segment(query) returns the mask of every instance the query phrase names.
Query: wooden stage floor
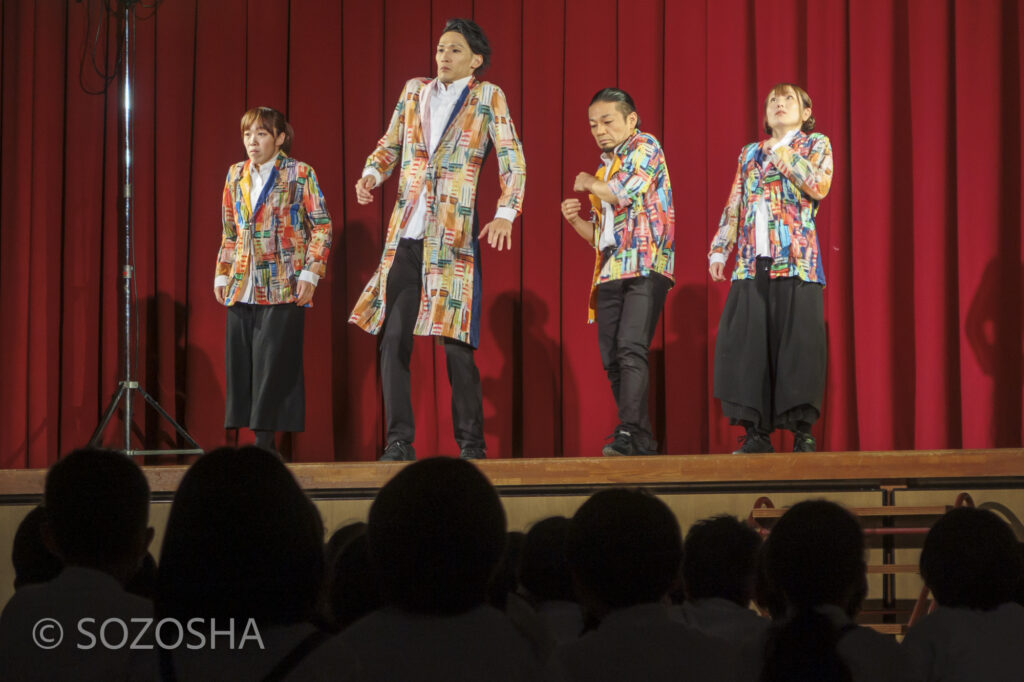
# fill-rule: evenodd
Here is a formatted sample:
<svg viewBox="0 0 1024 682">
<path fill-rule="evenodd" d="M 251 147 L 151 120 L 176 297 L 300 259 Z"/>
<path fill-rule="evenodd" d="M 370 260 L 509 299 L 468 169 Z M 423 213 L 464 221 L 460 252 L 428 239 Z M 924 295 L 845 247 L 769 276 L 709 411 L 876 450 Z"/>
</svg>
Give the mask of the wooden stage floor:
<svg viewBox="0 0 1024 682">
<path fill-rule="evenodd" d="M 771 491 L 866 491 L 886 488 L 921 489 L 988 488 L 1011 489 L 1024 488 L 1024 449 L 871 452 L 787 453 L 760 455 L 670 455 L 610 458 L 555 458 L 487 460 L 477 463 L 503 496 L 584 495 L 608 486 L 643 486 L 663 493 Z M 288 465 L 302 486 L 316 499 L 369 499 L 405 463 L 339 462 Z M 45 470 L 0 470 L 0 503 L 28 503 L 41 499 Z M 171 499 L 187 467 L 183 466 L 144 466 L 155 499 Z"/>
</svg>

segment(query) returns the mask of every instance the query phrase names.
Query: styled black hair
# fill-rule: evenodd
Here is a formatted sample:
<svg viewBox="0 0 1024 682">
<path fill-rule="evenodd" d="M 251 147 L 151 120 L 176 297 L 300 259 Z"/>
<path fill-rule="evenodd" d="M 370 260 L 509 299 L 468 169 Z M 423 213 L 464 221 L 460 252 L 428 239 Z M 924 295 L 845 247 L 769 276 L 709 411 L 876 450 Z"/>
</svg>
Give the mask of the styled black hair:
<svg viewBox="0 0 1024 682">
<path fill-rule="evenodd" d="M 485 35 L 480 26 L 471 20 L 460 18 L 453 18 L 447 20 L 442 33 L 453 32 L 461 33 L 473 54 L 480 55 L 483 59 L 482 63 L 474 72 L 475 77 L 481 74 L 489 67 L 490 62 L 491 48 Z"/>
<path fill-rule="evenodd" d="M 593 97 L 588 107 L 598 102 L 609 102 L 617 104 L 618 108 L 622 114 L 624 118 L 636 111 L 634 100 L 628 93 L 621 89 L 608 87 L 598 91 Z M 639 126 L 639 114 L 638 116 L 637 126 Z"/>
<path fill-rule="evenodd" d="M 684 541 L 683 575 L 688 599 L 722 598 L 746 607 L 751 599 L 756 568 L 755 561 L 762 540 L 757 532 L 733 516 L 721 515 L 696 522 L 690 529 Z"/>
<path fill-rule="evenodd" d="M 1015 536 L 1009 526 L 991 511 L 964 507 L 951 510 L 934 524 L 926 537 L 920 557 L 921 575 L 941 606 L 988 610 L 1013 600 L 1015 590 L 1021 571 L 1021 560 Z"/>
</svg>

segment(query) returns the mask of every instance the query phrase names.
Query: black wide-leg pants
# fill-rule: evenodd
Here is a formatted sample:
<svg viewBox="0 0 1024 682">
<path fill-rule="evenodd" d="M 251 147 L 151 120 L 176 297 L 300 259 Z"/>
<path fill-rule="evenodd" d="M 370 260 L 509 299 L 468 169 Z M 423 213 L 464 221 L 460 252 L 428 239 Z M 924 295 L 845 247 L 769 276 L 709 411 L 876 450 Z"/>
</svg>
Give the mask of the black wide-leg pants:
<svg viewBox="0 0 1024 682">
<path fill-rule="evenodd" d="M 658 449 L 652 433 L 648 409 L 649 378 L 649 348 L 671 281 L 660 274 L 653 273 L 648 276 L 636 277 L 602 283 L 597 288 L 596 317 L 600 355 L 618 408 L 619 428 L 628 431 L 633 438 L 634 443 L 641 451 L 654 452 Z"/>
<path fill-rule="evenodd" d="M 415 424 L 411 400 L 410 362 L 413 346 L 414 330 L 421 300 L 423 260 L 423 241 L 419 239 L 400 239 L 388 277 L 386 291 L 386 310 L 380 344 L 382 384 L 388 444 L 398 441 L 413 443 L 415 436 Z M 455 439 L 460 448 L 485 448 L 480 377 L 474 358 L 475 351 L 470 345 L 444 337 L 447 372 L 451 388 L 451 406 Z"/>
<path fill-rule="evenodd" d="M 275 305 L 238 304 L 227 307 L 225 356 L 227 393 L 226 400 L 225 428 L 249 428 L 253 430 L 302 432 L 305 424 L 305 406 L 303 350 L 305 309 L 290 303 Z"/>
<path fill-rule="evenodd" d="M 721 402 L 723 412 L 733 424 L 749 423 L 768 433 L 776 428 L 793 429 L 802 422 L 808 425 L 818 420 L 824 391 L 827 362 L 827 347 L 824 319 L 822 286 L 793 277 L 771 279 L 770 275 L 771 259 L 758 258 L 754 280 L 733 280 L 720 321 L 714 359 L 714 394 Z"/>
</svg>

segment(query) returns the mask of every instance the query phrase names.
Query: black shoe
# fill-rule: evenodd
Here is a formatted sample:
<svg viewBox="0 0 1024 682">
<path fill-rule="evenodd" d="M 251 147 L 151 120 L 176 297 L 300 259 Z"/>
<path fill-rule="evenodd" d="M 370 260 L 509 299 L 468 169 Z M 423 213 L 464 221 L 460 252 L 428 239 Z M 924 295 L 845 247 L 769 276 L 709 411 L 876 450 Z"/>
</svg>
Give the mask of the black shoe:
<svg viewBox="0 0 1024 682">
<path fill-rule="evenodd" d="M 486 459 L 486 453 L 484 449 L 475 447 L 467 447 L 461 449 L 460 455 L 460 459 L 473 460 Z"/>
<path fill-rule="evenodd" d="M 379 461 L 416 461 L 415 451 L 412 445 L 404 441 L 395 441 L 386 447 Z"/>
<path fill-rule="evenodd" d="M 810 432 L 798 431 L 793 431 L 794 439 L 793 452 L 816 452 L 816 440 Z"/>
<path fill-rule="evenodd" d="M 753 428 L 748 428 L 745 436 L 739 438 L 742 443 L 741 447 L 733 452 L 733 454 L 744 454 L 773 453 L 774 449 L 769 438 L 769 434 L 759 431 Z"/>
<path fill-rule="evenodd" d="M 602 455 L 607 457 L 616 456 L 625 456 L 637 454 L 631 434 L 627 430 L 620 429 L 606 438 L 610 439 L 614 438 L 611 443 L 604 446 L 602 450 Z"/>
</svg>

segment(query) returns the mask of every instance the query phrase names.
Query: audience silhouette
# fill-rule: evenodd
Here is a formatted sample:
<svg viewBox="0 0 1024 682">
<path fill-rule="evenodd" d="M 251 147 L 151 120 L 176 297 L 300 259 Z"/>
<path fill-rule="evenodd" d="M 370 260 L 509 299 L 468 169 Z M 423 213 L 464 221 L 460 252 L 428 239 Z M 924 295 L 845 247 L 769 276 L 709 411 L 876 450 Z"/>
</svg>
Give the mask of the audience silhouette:
<svg viewBox="0 0 1024 682">
<path fill-rule="evenodd" d="M 989 682 L 1020 681 L 1024 676 L 1024 607 L 1014 602 L 1014 595 L 1022 573 L 1021 559 L 1015 536 L 1008 525 L 992 512 L 973 508 L 958 508 L 950 511 L 933 525 L 926 538 L 920 558 L 921 575 L 938 603 L 938 609 L 909 630 L 903 642 L 917 679 L 926 682 L 938 681 L 963 682 L 978 680 Z"/>
<path fill-rule="evenodd" d="M 1024 669 L 1024 606 L 1017 603 L 1024 580 L 1024 557 L 1009 525 L 990 511 L 964 507 L 950 511 L 927 533 L 919 568 L 939 607 L 909 630 L 902 643 L 854 622 L 867 591 L 864 533 L 853 514 L 825 499 L 799 502 L 785 512 L 766 538 L 731 515 L 713 516 L 693 523 L 684 539 L 674 513 L 661 499 L 642 489 L 608 488 L 589 497 L 572 516 L 543 518 L 525 534 L 507 531 L 505 512 L 496 490 L 472 461 L 444 457 L 424 459 L 401 468 L 376 496 L 366 520 L 345 524 L 326 543 L 320 514 L 281 459 L 263 449 L 249 447 L 212 450 L 187 469 L 172 503 L 158 564 L 150 553 L 149 486 L 137 463 L 115 451 L 78 449 L 57 462 L 47 474 L 43 505 L 32 510 L 19 525 L 12 550 L 16 592 L 0 615 L 0 680 L 286 680 L 567 682 L 611 680 L 749 682 L 1016 682 Z M 91 634 L 76 623 L 179 623 L 182 638 L 151 630 L 138 637 L 143 647 L 80 647 Z M 38 624 L 48 618 L 60 624 L 67 635 L 51 650 L 40 646 Z M 751 610 L 752 600 L 772 619 Z"/>
<path fill-rule="evenodd" d="M 386 606 L 349 626 L 337 637 L 352 647 L 369 678 L 380 680 L 473 680 L 514 681 L 539 679 L 536 658 L 529 645 L 502 612 L 487 604 L 488 587 L 501 561 L 506 542 L 506 522 L 503 507 L 492 485 L 470 461 L 440 457 L 420 460 L 405 467 L 382 487 L 370 509 L 367 534 L 371 562 L 378 577 Z"/>
<path fill-rule="evenodd" d="M 777 522 L 765 547 L 765 571 L 770 587 L 786 604 L 786 616 L 769 630 L 760 677 L 761 682 L 878 682 L 907 679 L 907 667 L 901 651 L 893 640 L 869 628 L 857 626 L 851 618 L 859 611 L 866 589 L 865 543 L 861 526 L 854 516 L 837 504 L 823 500 L 809 500 L 793 505 Z"/>
<path fill-rule="evenodd" d="M 546 666 L 549 679 L 600 681 L 605 680 L 734 680 L 734 657 L 728 644 L 671 619 L 665 598 L 678 576 L 682 555 L 682 536 L 674 514 L 660 499 L 643 490 L 611 489 L 594 494 L 573 516 L 567 535 L 567 557 L 577 593 L 586 611 L 600 623 L 577 640 L 559 645 Z"/>
<path fill-rule="evenodd" d="M 148 527 L 149 488 L 143 473 L 134 461 L 118 452 L 82 449 L 73 451 L 50 468 L 45 481 L 43 517 L 39 521 L 39 532 L 45 545 L 65 565 L 58 575 L 50 581 L 20 587 L 0 615 L 0 680 L 113 680 L 145 676 L 150 659 L 137 649 L 97 646 L 101 625 L 112 619 L 118 624 L 152 616 L 152 602 L 124 590 L 145 557 L 154 532 Z M 115 627 L 108 639 L 115 641 L 121 636 Z M 45 620 L 51 623 L 45 628 L 39 625 Z"/>
</svg>

